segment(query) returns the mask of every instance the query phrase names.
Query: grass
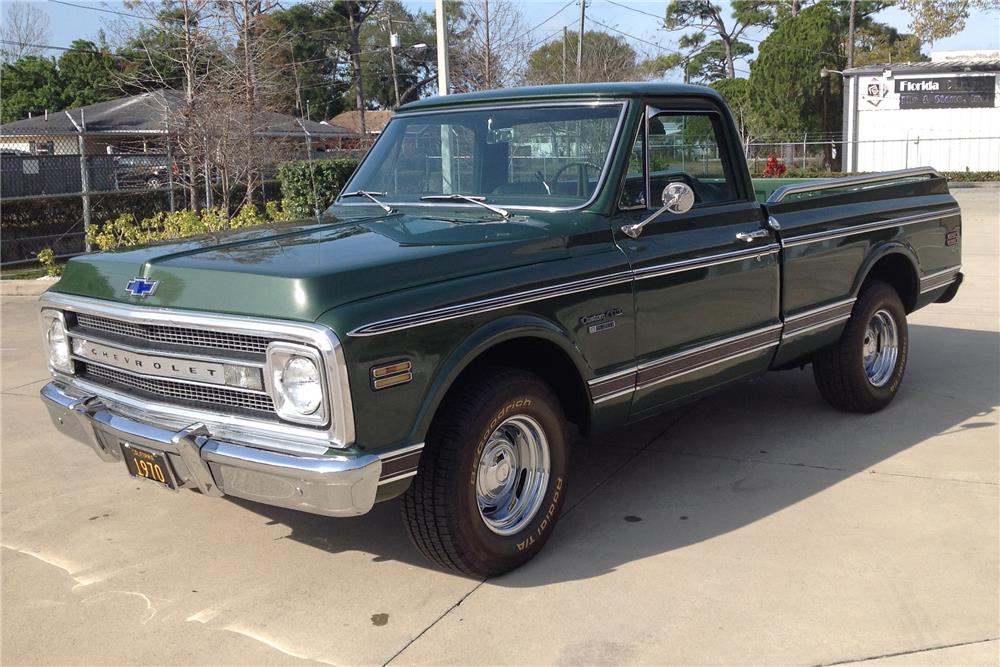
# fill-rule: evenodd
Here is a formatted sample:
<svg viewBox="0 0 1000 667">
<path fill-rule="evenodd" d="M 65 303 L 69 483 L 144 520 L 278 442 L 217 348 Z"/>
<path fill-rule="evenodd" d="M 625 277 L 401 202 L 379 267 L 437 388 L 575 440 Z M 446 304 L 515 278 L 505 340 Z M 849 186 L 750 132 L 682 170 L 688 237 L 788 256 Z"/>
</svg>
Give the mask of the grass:
<svg viewBox="0 0 1000 667">
<path fill-rule="evenodd" d="M 36 265 L 27 265 L 10 268 L 5 268 L 0 271 L 0 279 L 5 280 L 33 280 L 47 275 L 46 269 Z"/>
</svg>

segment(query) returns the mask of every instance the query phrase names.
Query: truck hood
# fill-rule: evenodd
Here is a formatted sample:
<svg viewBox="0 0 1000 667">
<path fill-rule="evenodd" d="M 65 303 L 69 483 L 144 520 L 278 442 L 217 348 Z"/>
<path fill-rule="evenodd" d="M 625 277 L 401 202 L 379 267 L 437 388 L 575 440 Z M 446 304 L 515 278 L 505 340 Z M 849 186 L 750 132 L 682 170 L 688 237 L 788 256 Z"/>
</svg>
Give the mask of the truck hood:
<svg viewBox="0 0 1000 667">
<path fill-rule="evenodd" d="M 325 215 L 321 219 L 277 224 L 186 239 L 179 242 L 85 256 L 71 260 L 52 291 L 140 305 L 313 321 L 330 308 L 365 298 L 435 282 L 561 258 L 567 255 L 566 237 L 555 232 L 552 223 L 533 217 L 516 216 L 503 223 L 490 214 L 480 219 L 463 211 L 451 217 L 441 209 L 435 217 L 401 214 L 355 219 Z M 153 293 L 143 298 L 131 296 L 124 288 L 130 279 L 139 276 L 160 282 Z"/>
</svg>

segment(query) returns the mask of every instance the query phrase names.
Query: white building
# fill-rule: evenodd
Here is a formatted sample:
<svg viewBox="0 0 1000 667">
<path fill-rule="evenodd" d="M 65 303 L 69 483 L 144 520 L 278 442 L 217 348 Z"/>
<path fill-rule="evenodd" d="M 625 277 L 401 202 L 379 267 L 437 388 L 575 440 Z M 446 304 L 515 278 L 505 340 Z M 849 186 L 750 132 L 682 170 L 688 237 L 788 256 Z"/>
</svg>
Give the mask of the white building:
<svg viewBox="0 0 1000 667">
<path fill-rule="evenodd" d="M 879 65 L 854 68 L 844 72 L 844 170 L 862 172 L 891 170 L 927 165 L 942 171 L 1000 171 L 1000 84 L 1000 51 L 946 51 L 932 53 L 931 62 Z"/>
</svg>

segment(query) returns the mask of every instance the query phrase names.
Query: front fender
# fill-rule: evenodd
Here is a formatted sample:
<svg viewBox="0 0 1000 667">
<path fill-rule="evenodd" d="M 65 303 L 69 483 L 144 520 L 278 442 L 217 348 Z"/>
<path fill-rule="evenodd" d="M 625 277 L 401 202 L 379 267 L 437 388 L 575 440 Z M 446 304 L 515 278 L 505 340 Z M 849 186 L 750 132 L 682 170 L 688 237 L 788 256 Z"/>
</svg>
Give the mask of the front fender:
<svg viewBox="0 0 1000 667">
<path fill-rule="evenodd" d="M 523 313 L 514 314 L 490 321 L 472 332 L 443 359 L 426 388 L 409 438 L 409 442 L 423 442 L 435 415 L 448 390 L 452 387 L 456 379 L 474 362 L 491 349 L 505 342 L 517 339 L 533 339 L 545 341 L 558 346 L 574 365 L 580 378 L 584 380 L 592 378 L 594 373 L 581 351 L 567 332 L 558 324 L 538 316 Z"/>
</svg>

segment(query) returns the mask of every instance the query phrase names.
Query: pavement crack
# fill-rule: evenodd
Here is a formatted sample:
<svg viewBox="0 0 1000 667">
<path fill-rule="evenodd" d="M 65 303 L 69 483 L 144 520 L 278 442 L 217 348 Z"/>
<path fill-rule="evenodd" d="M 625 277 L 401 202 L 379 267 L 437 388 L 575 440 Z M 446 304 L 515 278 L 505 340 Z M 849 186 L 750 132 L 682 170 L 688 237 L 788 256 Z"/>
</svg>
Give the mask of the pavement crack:
<svg viewBox="0 0 1000 667">
<path fill-rule="evenodd" d="M 382 667 L 386 667 L 391 663 L 438 623 L 458 607 L 470 596 L 486 583 L 486 579 L 481 580 L 471 589 L 420 632 L 403 646 L 384 663 Z"/>
<path fill-rule="evenodd" d="M 7 394 L 16 395 L 11 393 L 13 391 L 24 387 L 44 381 L 48 379 L 47 376 L 39 379 L 30 381 L 16 386 L 3 389 L 0 393 L 5 395 Z"/>
<path fill-rule="evenodd" d="M 839 665 L 843 665 L 890 658 L 952 648 L 996 641 L 1000 638 L 996 637 L 988 638 L 955 643 L 938 645 L 876 655 L 859 658 L 854 658 L 831 662 L 823 663 L 817 663 L 812 667 L 833 667 Z"/>
</svg>

